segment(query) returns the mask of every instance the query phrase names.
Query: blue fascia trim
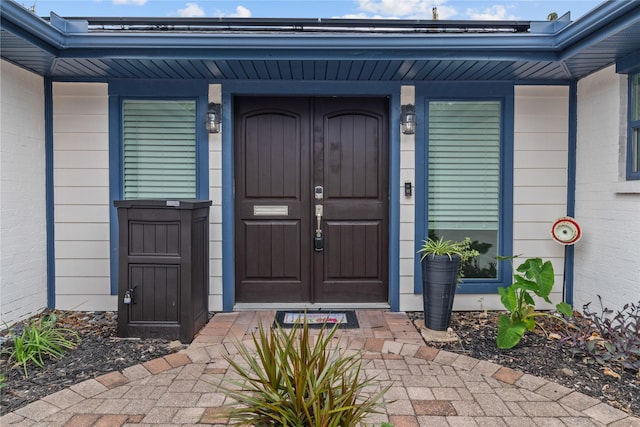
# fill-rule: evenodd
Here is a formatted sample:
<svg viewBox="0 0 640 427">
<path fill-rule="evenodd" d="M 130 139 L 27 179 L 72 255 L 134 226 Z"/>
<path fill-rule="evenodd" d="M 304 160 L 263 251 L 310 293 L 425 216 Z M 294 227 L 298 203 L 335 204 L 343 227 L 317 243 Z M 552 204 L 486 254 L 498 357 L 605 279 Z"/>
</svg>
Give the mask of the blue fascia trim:
<svg viewBox="0 0 640 427">
<path fill-rule="evenodd" d="M 640 72 L 640 50 L 635 52 L 624 57 L 619 59 L 616 63 L 616 73 L 621 74 L 630 74 Z"/>
<path fill-rule="evenodd" d="M 90 58 L 109 59 L 160 59 L 233 60 L 352 60 L 356 57 L 360 60 L 378 60 L 382 58 L 390 60 L 440 60 L 483 61 L 489 58 L 496 61 L 526 61 L 557 62 L 560 54 L 551 46 L 536 47 L 528 44 L 517 45 L 502 49 L 498 47 L 449 45 L 445 40 L 442 45 L 434 46 L 427 44 L 431 40 L 427 40 L 406 51 L 406 45 L 380 42 L 378 46 L 369 47 L 365 46 L 347 49 L 339 43 L 319 47 L 313 46 L 278 47 L 278 41 L 256 48 L 257 43 L 252 45 L 237 44 L 235 49 L 229 50 L 230 42 L 225 46 L 215 47 L 209 46 L 198 48 L 182 43 L 175 46 L 156 45 L 132 48 L 127 46 L 100 48 L 92 46 L 61 51 L 57 58 L 66 59 Z M 451 55 L 454 50 L 457 55 Z M 259 41 L 264 42 L 264 37 Z"/>
<path fill-rule="evenodd" d="M 59 76 L 49 76 L 53 82 L 71 82 L 76 83 L 80 82 L 91 83 L 109 83 L 109 81 L 113 81 L 115 80 L 103 77 L 79 77 L 71 76 L 73 77 Z"/>
<path fill-rule="evenodd" d="M 395 124 L 399 123 L 400 95 L 400 82 L 385 83 L 367 82 L 306 82 L 302 81 L 290 82 L 260 82 L 256 81 L 244 82 L 233 81 L 222 84 L 222 160 L 223 164 L 222 177 L 222 199 L 223 292 L 223 311 L 232 311 L 235 302 L 234 201 L 233 186 L 234 182 L 233 107 L 233 96 L 241 95 L 342 96 L 386 96 L 390 97 L 389 156 L 389 197 L 390 201 L 389 224 L 389 303 L 392 311 L 398 311 L 400 298 L 399 251 L 400 179 L 399 175 L 400 163 L 400 142 L 399 129 Z"/>
<path fill-rule="evenodd" d="M 0 1 L 1 28 L 6 29 L 15 34 L 11 29 L 22 29 L 21 35 L 26 35 L 25 39 L 41 47 L 49 46 L 49 50 L 62 48 L 65 44 L 66 38 L 66 34 L 62 32 L 50 25 L 45 21 L 15 2 L 6 0 Z"/>
<path fill-rule="evenodd" d="M 571 217 L 575 217 L 575 206 L 576 202 L 575 193 L 576 189 L 577 153 L 577 81 L 573 81 L 569 87 L 569 108 L 568 147 L 567 182 L 567 215 Z M 565 249 L 564 269 L 563 300 L 573 306 L 575 254 L 573 245 L 567 245 Z"/>
<path fill-rule="evenodd" d="M 54 176 L 54 158 L 53 135 L 53 96 L 52 83 L 51 79 L 44 77 L 44 113 L 45 135 L 45 195 L 46 235 L 47 265 L 47 306 L 51 309 L 55 308 L 56 299 L 55 266 L 55 241 Z"/>
<path fill-rule="evenodd" d="M 570 57 L 579 51 L 602 39 L 607 37 L 632 24 L 640 21 L 640 2 L 634 1 L 606 1 L 573 23 L 562 29 L 555 35 L 555 41 L 560 49 L 568 49 L 563 52 L 562 59 Z"/>
<path fill-rule="evenodd" d="M 428 199 L 427 195 L 428 181 L 427 159 L 428 149 L 428 102 L 432 100 L 463 100 L 467 99 L 486 100 L 500 100 L 502 105 L 502 120 L 501 163 L 500 177 L 501 181 L 499 236 L 499 255 L 510 256 L 513 250 L 513 156 L 514 122 L 514 83 L 508 82 L 489 82 L 481 84 L 473 82 L 438 82 L 416 83 L 416 112 L 419 119 L 424 117 L 424 123 L 419 124 L 416 133 L 416 184 L 421 183 L 424 187 L 416 188 L 415 237 L 417 251 L 422 241 L 428 234 Z M 496 280 L 476 279 L 465 279 L 456 291 L 461 294 L 484 294 L 497 293 L 498 287 L 511 285 L 512 267 L 510 261 L 499 261 L 499 276 Z M 422 294 L 422 287 L 420 257 L 416 254 L 414 268 L 414 293 Z M 422 167 L 419 162 L 423 162 Z"/>
<path fill-rule="evenodd" d="M 542 60 L 555 61 L 573 56 L 581 50 L 631 24 L 640 21 L 640 2 L 611 1 L 606 2 L 578 20 L 553 34 L 428 34 L 399 34 L 335 35 L 299 34 L 294 37 L 283 34 L 267 35 L 237 34 L 229 35 L 157 33 L 153 34 L 139 33 L 100 34 L 64 33 L 12 1 L 4 0 L 0 5 L 3 28 L 22 28 L 24 38 L 40 46 L 50 45 L 62 57 L 93 57 L 97 58 L 120 57 L 150 58 L 163 57 L 177 57 L 236 59 L 244 58 L 259 59 L 299 59 L 310 58 L 319 59 L 352 59 L 355 53 L 362 59 L 379 59 L 382 55 L 389 59 L 451 59 L 453 51 L 459 60 L 476 60 L 488 57 L 507 60 Z"/>
<path fill-rule="evenodd" d="M 111 294 L 116 296 L 118 289 L 118 240 L 118 222 L 117 211 L 112 202 L 123 198 L 122 150 L 120 137 L 122 133 L 121 122 L 121 104 L 124 99 L 138 98 L 143 99 L 168 99 L 175 98 L 196 100 L 196 120 L 203 125 L 198 126 L 196 132 L 196 199 L 209 199 L 209 181 L 208 134 L 205 128 L 206 114 L 208 103 L 208 82 L 204 80 L 126 80 L 114 80 L 109 82 L 109 166 L 110 224 L 110 256 Z"/>
</svg>

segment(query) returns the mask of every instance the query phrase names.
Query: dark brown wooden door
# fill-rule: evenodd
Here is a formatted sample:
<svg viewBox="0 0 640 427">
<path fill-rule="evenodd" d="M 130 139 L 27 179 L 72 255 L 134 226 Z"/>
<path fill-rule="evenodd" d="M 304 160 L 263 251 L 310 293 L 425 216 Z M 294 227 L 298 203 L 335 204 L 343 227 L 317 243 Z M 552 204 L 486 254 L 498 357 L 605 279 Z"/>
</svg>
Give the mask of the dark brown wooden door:
<svg viewBox="0 0 640 427">
<path fill-rule="evenodd" d="M 357 98 L 237 97 L 235 101 L 235 180 L 236 302 L 386 302 L 388 298 L 388 137 L 387 100 L 383 98 Z M 322 251 L 314 250 L 317 205 L 321 205 L 323 212 L 321 227 L 324 246 Z M 316 198 L 316 187 L 322 187 L 322 199 Z"/>
</svg>

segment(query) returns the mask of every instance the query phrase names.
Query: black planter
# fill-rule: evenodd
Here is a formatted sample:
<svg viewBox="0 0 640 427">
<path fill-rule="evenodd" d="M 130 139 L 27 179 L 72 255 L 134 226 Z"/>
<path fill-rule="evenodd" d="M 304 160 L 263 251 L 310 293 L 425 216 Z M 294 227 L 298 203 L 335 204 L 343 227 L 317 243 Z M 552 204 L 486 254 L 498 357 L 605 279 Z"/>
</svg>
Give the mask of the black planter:
<svg viewBox="0 0 640 427">
<path fill-rule="evenodd" d="M 454 298 L 457 286 L 458 274 L 460 266 L 460 256 L 452 256 L 451 259 L 446 255 L 428 255 L 422 261 L 423 302 L 424 312 L 425 326 L 430 329 L 440 331 L 446 331 L 450 321 Z"/>
</svg>

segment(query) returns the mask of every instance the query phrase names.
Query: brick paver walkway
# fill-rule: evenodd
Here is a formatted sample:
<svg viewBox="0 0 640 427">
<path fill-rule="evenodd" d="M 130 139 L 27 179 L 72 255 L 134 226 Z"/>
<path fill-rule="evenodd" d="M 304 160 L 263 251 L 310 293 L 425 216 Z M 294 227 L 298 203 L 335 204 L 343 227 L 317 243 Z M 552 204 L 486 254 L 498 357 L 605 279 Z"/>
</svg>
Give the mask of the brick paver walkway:
<svg viewBox="0 0 640 427">
<path fill-rule="evenodd" d="M 390 421 L 395 427 L 438 426 L 591 426 L 640 427 L 640 420 L 599 401 L 552 382 L 488 362 L 428 347 L 405 314 L 362 309 L 358 314 L 360 329 L 339 330 L 340 343 L 353 349 L 364 350 L 369 375 L 376 375 L 382 387 L 392 381 L 392 387 L 384 398 L 390 402 L 384 409 L 385 413 L 372 416 L 367 420 L 371 426 Z M 47 426 L 170 426 L 225 425 L 227 420 L 220 418 L 219 409 L 227 397 L 214 386 L 216 380 L 230 372 L 228 364 L 221 356 L 236 353 L 233 338 L 248 342 L 259 321 L 268 326 L 273 320 L 275 312 L 236 312 L 216 315 L 194 340 L 187 350 L 89 380 L 48 396 L 0 418 L 0 425 Z"/>
</svg>

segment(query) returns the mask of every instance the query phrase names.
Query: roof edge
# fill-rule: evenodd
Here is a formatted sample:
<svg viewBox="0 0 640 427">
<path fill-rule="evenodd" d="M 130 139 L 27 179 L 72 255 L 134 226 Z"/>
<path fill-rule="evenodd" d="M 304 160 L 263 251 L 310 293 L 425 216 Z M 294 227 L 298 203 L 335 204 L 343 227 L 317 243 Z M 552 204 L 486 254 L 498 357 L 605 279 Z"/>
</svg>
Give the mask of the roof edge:
<svg viewBox="0 0 640 427">
<path fill-rule="evenodd" d="M 4 0 L 0 2 L 0 18 L 2 22 L 2 28 L 9 27 L 5 23 L 13 24 L 13 28 L 21 28 L 33 39 L 43 42 L 57 49 L 65 47 L 66 34 L 51 25 L 36 15 L 17 3 L 11 0 L 8 1 Z"/>
<path fill-rule="evenodd" d="M 607 0 L 569 25 L 561 29 L 555 34 L 558 48 L 565 49 L 593 35 L 622 16 L 630 13 L 636 20 L 640 20 L 640 2 L 636 1 L 625 1 Z M 636 9 L 634 16 L 634 9 Z"/>
</svg>

